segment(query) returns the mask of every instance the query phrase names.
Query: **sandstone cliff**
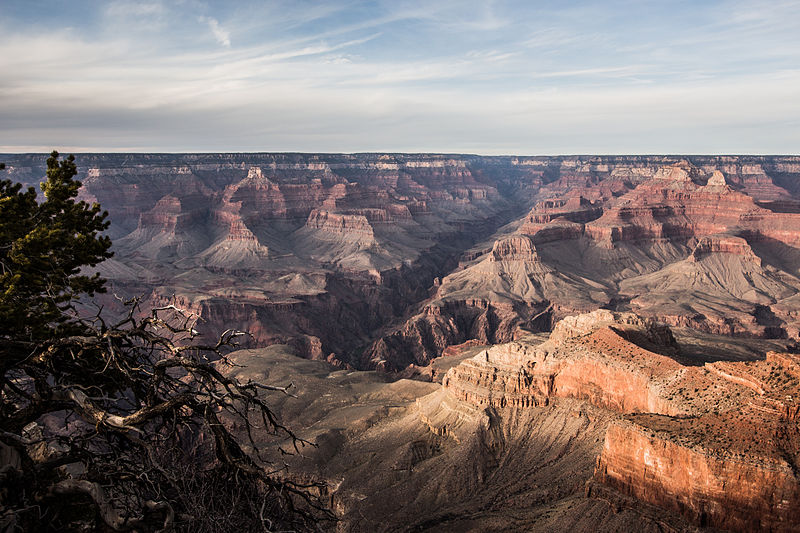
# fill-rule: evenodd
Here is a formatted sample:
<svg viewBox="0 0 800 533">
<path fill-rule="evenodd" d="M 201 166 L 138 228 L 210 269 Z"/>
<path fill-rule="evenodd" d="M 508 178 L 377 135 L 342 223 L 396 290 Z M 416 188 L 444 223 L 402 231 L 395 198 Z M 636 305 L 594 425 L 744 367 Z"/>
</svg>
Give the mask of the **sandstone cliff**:
<svg viewBox="0 0 800 533">
<path fill-rule="evenodd" d="M 267 399 L 281 414 L 283 420 L 316 446 L 302 448 L 298 455 L 280 455 L 277 449 L 275 437 L 255 432 L 256 441 L 266 443 L 265 451 L 274 450 L 274 460 L 289 464 L 286 475 L 296 481 L 322 481 L 328 484 L 329 502 L 340 518 L 334 529 L 339 532 L 446 531 L 504 532 L 509 530 L 543 533 L 568 529 L 577 533 L 696 531 L 682 516 L 623 496 L 586 495 L 586 481 L 591 478 L 609 424 L 617 415 L 578 400 L 560 397 L 547 406 L 522 409 L 479 407 L 453 398 L 441 385 L 403 379 L 388 382 L 382 373 L 338 370 L 320 361 L 306 361 L 290 355 L 286 345 L 240 352 L 232 354 L 236 367 L 223 367 L 241 378 L 277 384 L 294 383 L 294 395 L 272 394 Z"/>
<path fill-rule="evenodd" d="M 679 348 L 667 327 L 628 313 L 597 311 L 559 321 L 548 341 L 537 345 L 523 340 L 489 348 L 449 370 L 442 383 L 449 401 L 484 408 L 523 410 L 548 405 L 562 398 L 580 399 L 619 415 L 608 427 L 593 480 L 639 500 L 684 514 L 696 524 L 740 531 L 796 531 L 800 520 L 800 431 L 800 356 L 770 351 L 766 359 L 743 362 L 722 361 L 686 366 L 676 361 Z M 440 434 L 457 431 L 459 417 L 439 415 L 433 425 Z"/>
</svg>

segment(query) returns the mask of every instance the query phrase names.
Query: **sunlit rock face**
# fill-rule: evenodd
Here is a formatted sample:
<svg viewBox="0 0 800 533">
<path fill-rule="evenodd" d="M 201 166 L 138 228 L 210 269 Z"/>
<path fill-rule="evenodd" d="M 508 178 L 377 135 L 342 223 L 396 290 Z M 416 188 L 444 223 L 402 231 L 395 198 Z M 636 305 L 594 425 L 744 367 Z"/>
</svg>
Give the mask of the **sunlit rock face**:
<svg viewBox="0 0 800 533">
<path fill-rule="evenodd" d="M 795 354 L 769 352 L 765 360 L 746 363 L 718 362 L 706 364 L 702 369 L 691 368 L 682 382 L 686 387 L 672 391 L 676 394 L 689 390 L 689 398 L 681 399 L 690 408 L 687 416 L 669 417 L 641 413 L 610 425 L 596 471 L 596 479 L 640 499 L 681 512 L 700 524 L 741 531 L 796 531 L 800 520 L 800 479 L 798 475 L 800 452 L 800 434 L 798 428 L 800 358 Z M 725 400 L 735 398 L 733 404 Z"/>
<path fill-rule="evenodd" d="M 682 414 L 682 408 L 662 397 L 650 381 L 677 371 L 682 366 L 669 357 L 651 350 L 655 349 L 669 353 L 675 349 L 675 341 L 667 327 L 629 313 L 617 313 L 600 309 L 592 313 L 565 318 L 556 325 L 548 341 L 535 347 L 523 340 L 491 347 L 450 370 L 443 382 L 444 388 L 459 399 L 481 406 L 504 407 L 508 405 L 519 407 L 547 405 L 551 398 L 562 397 L 585 399 L 595 405 L 624 413 L 653 412 L 673 415 Z"/>
<path fill-rule="evenodd" d="M 317 448 L 287 459 L 298 480 L 325 480 L 345 531 L 400 530 L 502 531 L 508 528 L 508 516 L 514 516 L 514 527 L 527 531 L 559 531 L 566 525 L 585 531 L 796 531 L 800 498 L 800 356 L 785 351 L 787 343 L 779 340 L 735 339 L 677 328 L 628 312 L 598 310 L 559 320 L 550 334 L 529 334 L 513 342 L 488 346 L 473 342 L 451 347 L 431 366 L 444 372 L 441 384 L 404 379 L 388 380 L 378 372 L 351 372 L 285 354 L 276 362 L 267 349 L 237 352 L 228 371 L 253 380 L 296 383 L 298 398 L 276 393 L 269 399 Z"/>
<path fill-rule="evenodd" d="M 680 349 L 668 327 L 628 313 L 596 312 L 567 318 L 557 324 L 548 341 L 540 344 L 524 340 L 488 348 L 449 370 L 443 382 L 444 392 L 454 401 L 480 408 L 538 409 L 564 398 L 579 399 L 621 415 L 609 424 L 592 480 L 648 503 L 680 513 L 698 525 L 741 531 L 796 531 L 800 520 L 800 427 L 800 355 L 770 351 L 765 359 L 741 362 L 721 361 L 685 366 L 674 359 Z"/>
</svg>

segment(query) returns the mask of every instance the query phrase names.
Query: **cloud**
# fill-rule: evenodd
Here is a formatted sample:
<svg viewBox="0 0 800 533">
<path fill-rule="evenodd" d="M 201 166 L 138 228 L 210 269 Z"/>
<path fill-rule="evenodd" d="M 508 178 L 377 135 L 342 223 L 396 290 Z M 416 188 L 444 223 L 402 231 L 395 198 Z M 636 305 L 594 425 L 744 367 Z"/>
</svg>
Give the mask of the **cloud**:
<svg viewBox="0 0 800 533">
<path fill-rule="evenodd" d="M 331 64 L 348 64 L 353 62 L 351 56 L 340 54 L 338 55 L 329 55 L 324 58 L 325 62 Z"/>
<path fill-rule="evenodd" d="M 155 17 L 162 16 L 166 10 L 163 4 L 159 2 L 144 2 L 118 0 L 108 3 L 105 9 L 106 15 L 110 17 Z"/>
<path fill-rule="evenodd" d="M 795 65 L 800 39 L 787 25 L 752 25 L 757 13 L 744 12 L 747 2 L 716 4 L 705 13 L 661 14 L 636 25 L 618 2 L 600 27 L 590 15 L 596 7 L 580 1 L 542 16 L 524 3 L 442 1 L 434 3 L 389 1 L 312 6 L 297 2 L 259 4 L 258 9 L 222 7 L 220 3 L 115 2 L 97 12 L 97 26 L 79 24 L 59 30 L 0 21 L 0 84 L 0 152 L 15 147 L 81 146 L 96 150 L 190 151 L 243 150 L 362 151 L 465 151 L 488 153 L 796 151 L 800 141 L 800 112 L 794 95 L 800 94 L 800 72 Z M 728 18 L 711 16 L 733 5 L 741 9 Z M 784 2 L 784 13 L 791 13 L 795 4 Z"/>
<path fill-rule="evenodd" d="M 201 23 L 206 23 L 214 37 L 220 45 L 227 47 L 231 47 L 230 33 L 223 28 L 215 18 L 211 17 L 202 16 L 198 18 Z"/>
</svg>

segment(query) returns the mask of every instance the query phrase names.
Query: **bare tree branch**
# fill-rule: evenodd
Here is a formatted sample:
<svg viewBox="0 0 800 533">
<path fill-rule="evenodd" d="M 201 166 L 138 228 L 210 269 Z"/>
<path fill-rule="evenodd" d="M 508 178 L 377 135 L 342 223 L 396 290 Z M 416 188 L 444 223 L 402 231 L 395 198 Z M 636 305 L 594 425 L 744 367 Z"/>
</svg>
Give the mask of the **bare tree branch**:
<svg viewBox="0 0 800 533">
<path fill-rule="evenodd" d="M 317 520 L 334 518 L 316 495 L 325 492 L 324 483 L 294 483 L 283 467 L 275 468 L 264 461 L 258 443 L 258 432 L 284 435 L 296 449 L 311 444 L 285 427 L 264 399 L 265 391 L 290 395 L 292 386 L 238 381 L 220 370 L 232 366 L 224 351 L 234 348 L 242 332 L 227 330 L 212 344 L 195 343 L 194 321 L 174 303 L 140 314 L 138 298 L 129 302 L 125 316 L 114 325 L 97 316 L 80 320 L 83 332 L 42 342 L 18 341 L 3 348 L 20 354 L 14 367 L 1 375 L 8 392 L 2 395 L 0 440 L 16 448 L 32 474 L 28 480 L 13 466 L 0 475 L 0 488 L 23 484 L 16 502 L 4 502 L 19 523 L 35 523 L 32 501 L 51 509 L 38 517 L 62 521 L 77 508 L 59 510 L 64 497 L 76 497 L 90 503 L 107 527 L 117 531 L 173 531 L 191 523 L 204 522 L 205 531 L 220 531 L 232 528 L 270 528 L 282 523 L 296 530 L 310 529 Z M 232 499 L 230 505 L 218 507 L 214 518 L 188 492 L 187 480 L 202 493 L 204 484 L 220 487 L 207 497 Z M 20 428 L 43 417 L 61 420 L 62 429 L 40 426 L 41 436 L 29 436 Z M 30 383 L 31 392 L 10 383 Z M 240 429 L 235 434 L 227 424 L 234 421 Z"/>
</svg>

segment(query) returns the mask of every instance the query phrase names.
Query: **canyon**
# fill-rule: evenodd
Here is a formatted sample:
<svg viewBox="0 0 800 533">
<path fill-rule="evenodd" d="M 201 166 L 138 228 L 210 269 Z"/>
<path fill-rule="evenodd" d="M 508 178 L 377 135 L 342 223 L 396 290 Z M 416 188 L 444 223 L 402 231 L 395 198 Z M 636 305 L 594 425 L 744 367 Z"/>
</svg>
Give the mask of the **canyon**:
<svg viewBox="0 0 800 533">
<path fill-rule="evenodd" d="M 417 154 L 84 154 L 78 158 L 83 200 L 99 202 L 110 214 L 115 257 L 98 268 L 121 296 L 145 296 L 154 303 L 174 302 L 198 315 L 200 332 L 211 336 L 230 327 L 252 333 L 252 347 L 288 342 L 305 357 L 329 360 L 352 368 L 397 371 L 426 365 L 448 346 L 474 339 L 488 344 L 513 340 L 528 331 L 547 331 L 564 316 L 604 308 L 626 311 L 713 333 L 766 338 L 798 336 L 800 217 L 800 158 L 787 156 L 627 156 L 497 157 Z M 7 178 L 35 185 L 43 174 L 42 156 L 7 156 Z"/>
<path fill-rule="evenodd" d="M 394 380 L 379 372 L 354 372 L 295 357 L 289 345 L 235 352 L 226 371 L 241 379 L 295 385 L 295 395 L 275 394 L 268 398 L 313 446 L 289 457 L 275 455 L 295 477 L 327 483 L 331 505 L 340 516 L 337 531 L 797 531 L 800 526 L 797 503 L 800 496 L 800 355 L 785 352 L 780 340 L 740 340 L 675 328 L 629 313 L 600 310 L 560 320 L 550 334 L 530 334 L 506 344 L 465 346 L 449 357 L 458 361 L 440 374 L 441 383 L 406 379 Z M 702 347 L 711 342 L 728 357 L 720 360 Z M 263 436 L 264 449 L 290 444 Z M 764 358 L 757 350 L 769 349 Z"/>
<path fill-rule="evenodd" d="M 251 336 L 223 370 L 240 378 L 294 387 L 295 395 L 267 395 L 284 422 L 317 446 L 285 459 L 288 475 L 325 482 L 340 531 L 800 531 L 800 355 L 800 156 L 580 156 L 534 157 L 416 154 L 82 154 L 77 157 L 82 200 L 100 203 L 110 214 L 114 257 L 96 267 L 112 286 L 101 302 L 112 313 L 118 297 L 142 296 L 148 305 L 172 303 L 195 314 L 199 334 L 210 339 L 227 329 L 247 331 Z M 42 180 L 44 156 L 4 155 L 6 177 L 29 185 Z M 266 449 L 282 443 L 262 434 Z"/>
</svg>

